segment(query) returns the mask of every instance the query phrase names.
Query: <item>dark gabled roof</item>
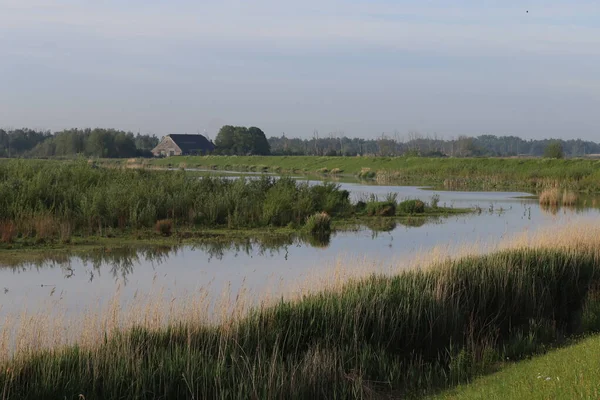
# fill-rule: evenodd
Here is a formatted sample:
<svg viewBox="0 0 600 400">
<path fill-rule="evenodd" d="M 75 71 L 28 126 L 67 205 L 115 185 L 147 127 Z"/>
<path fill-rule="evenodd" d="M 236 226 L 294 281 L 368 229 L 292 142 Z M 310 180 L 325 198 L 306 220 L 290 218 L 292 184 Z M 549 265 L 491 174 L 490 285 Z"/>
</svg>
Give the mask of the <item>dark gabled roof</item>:
<svg viewBox="0 0 600 400">
<path fill-rule="evenodd" d="M 214 145 L 202 135 L 198 134 L 170 134 L 169 137 L 181 148 L 182 152 L 186 153 L 201 150 L 205 152 L 214 150 Z"/>
</svg>

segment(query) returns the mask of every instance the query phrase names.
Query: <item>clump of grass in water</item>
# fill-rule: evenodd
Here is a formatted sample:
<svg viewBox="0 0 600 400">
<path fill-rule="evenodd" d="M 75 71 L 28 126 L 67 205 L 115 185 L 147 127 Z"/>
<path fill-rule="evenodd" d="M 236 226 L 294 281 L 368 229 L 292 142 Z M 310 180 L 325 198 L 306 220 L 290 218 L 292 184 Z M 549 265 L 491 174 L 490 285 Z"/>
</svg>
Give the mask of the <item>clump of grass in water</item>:
<svg viewBox="0 0 600 400">
<path fill-rule="evenodd" d="M 557 188 L 551 188 L 549 189 L 545 189 L 540 193 L 539 197 L 539 201 L 540 205 L 544 206 L 548 206 L 557 207 L 561 204 L 562 198 L 560 190 Z"/>
<path fill-rule="evenodd" d="M 305 225 L 305 230 L 309 233 L 313 235 L 322 236 L 327 235 L 331 233 L 331 217 L 325 212 L 320 212 L 307 217 Z"/>
<path fill-rule="evenodd" d="M 410 214 L 420 214 L 425 212 L 425 204 L 423 201 L 416 199 L 411 199 L 403 201 L 399 204 L 399 211 L 403 213 Z"/>
<path fill-rule="evenodd" d="M 540 205 L 548 207 L 570 206 L 575 206 L 578 200 L 578 196 L 575 192 L 567 190 L 562 191 L 558 188 L 554 188 L 546 189 L 541 192 L 539 197 L 539 201 Z"/>
<path fill-rule="evenodd" d="M 285 301 L 251 310 L 246 316 L 226 321 L 218 326 L 181 322 L 165 328 L 151 329 L 141 327 L 115 334 L 92 348 L 72 347 L 45 352 L 29 353 L 0 366 L 0 384 L 14 398 L 76 398 L 80 393 L 89 398 L 247 398 L 348 398 L 417 393 L 463 381 L 506 354 L 522 356 L 561 336 L 580 331 L 582 327 L 581 314 L 591 287 L 598 281 L 600 262 L 597 251 L 556 249 L 517 249 L 481 256 L 472 256 L 389 277 L 376 275 L 361 281 L 350 282 L 340 288 L 307 295 L 296 301 Z"/>
</svg>

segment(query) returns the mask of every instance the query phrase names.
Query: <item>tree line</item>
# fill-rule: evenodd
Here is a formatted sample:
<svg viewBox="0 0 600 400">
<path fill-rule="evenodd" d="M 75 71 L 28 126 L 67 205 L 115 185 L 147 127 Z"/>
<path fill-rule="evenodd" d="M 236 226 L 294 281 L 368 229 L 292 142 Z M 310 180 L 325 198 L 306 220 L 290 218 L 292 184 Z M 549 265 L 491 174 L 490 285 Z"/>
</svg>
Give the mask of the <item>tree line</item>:
<svg viewBox="0 0 600 400">
<path fill-rule="evenodd" d="M 537 157 L 546 156 L 550 154 L 568 157 L 578 157 L 600 153 L 600 143 L 578 139 L 563 140 L 559 139 L 543 139 L 527 140 L 514 136 L 481 135 L 476 137 L 459 136 L 458 138 L 446 139 L 415 134 L 409 134 L 407 138 L 396 136 L 383 135 L 374 139 L 350 138 L 343 136 L 319 137 L 315 134 L 312 138 L 305 139 L 297 138 L 289 138 L 284 135 L 280 137 L 272 137 L 268 139 L 272 155 L 306 155 L 329 156 L 354 156 L 361 155 L 384 156 L 399 156 L 403 155 L 437 157 L 472 157 L 485 156 L 489 157 L 528 156 Z M 553 151 L 549 153 L 546 149 L 550 146 Z"/>
<path fill-rule="evenodd" d="M 0 157 L 65 157 L 79 155 L 93 157 L 116 158 L 143 157 L 152 157 L 151 150 L 158 144 L 159 140 L 155 135 L 145 135 L 111 129 L 71 129 L 53 133 L 49 131 L 38 131 L 26 129 L 6 130 L 0 129 Z"/>
<path fill-rule="evenodd" d="M 398 135 L 382 135 L 374 139 L 352 138 L 340 136 L 319 137 L 317 133 L 311 138 L 267 137 L 260 128 L 225 125 L 220 130 L 215 140 L 215 154 L 230 155 L 304 155 L 331 156 L 353 156 L 362 155 L 385 156 L 469 157 L 486 156 L 580 157 L 592 154 L 600 154 L 600 143 L 578 139 L 563 140 L 557 139 L 545 139 L 527 140 L 514 136 L 481 135 L 476 137 L 461 136 L 449 139 L 427 136 L 411 133 L 405 138 Z M 24 128 L 12 130 L 0 130 L 0 157 L 66 157 L 78 155 L 109 158 L 152 157 L 151 151 L 159 142 L 159 138 L 154 135 L 145 135 L 112 129 L 69 129 L 53 133 Z"/>
</svg>

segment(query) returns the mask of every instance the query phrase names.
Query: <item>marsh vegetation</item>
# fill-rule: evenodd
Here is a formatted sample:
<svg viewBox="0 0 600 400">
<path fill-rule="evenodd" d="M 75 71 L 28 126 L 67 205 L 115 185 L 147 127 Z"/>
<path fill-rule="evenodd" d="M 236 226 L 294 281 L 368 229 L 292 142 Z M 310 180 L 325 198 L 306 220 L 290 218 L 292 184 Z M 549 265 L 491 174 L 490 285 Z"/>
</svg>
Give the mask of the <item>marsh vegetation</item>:
<svg viewBox="0 0 600 400">
<path fill-rule="evenodd" d="M 364 205 L 350 202 L 349 192 L 332 183 L 311 184 L 299 182 L 289 177 L 276 178 L 264 176 L 257 179 L 229 179 L 222 177 L 196 177 L 181 171 L 153 171 L 142 169 L 99 168 L 92 164 L 80 162 L 18 161 L 0 162 L 0 242 L 7 244 L 17 241 L 35 244 L 54 242 L 70 243 L 73 237 L 131 235 L 138 236 L 143 232 L 153 231 L 163 237 L 192 230 L 206 229 L 248 230 L 264 228 L 275 228 L 324 234 L 331 231 L 331 221 L 370 215 L 363 210 L 380 206 L 377 197 L 371 197 Z M 425 215 L 431 209 L 436 215 L 445 210 L 436 206 L 406 211 L 396 212 L 395 198 L 392 212 L 387 211 L 386 216 L 418 214 Z"/>
<path fill-rule="evenodd" d="M 588 225 L 584 230 L 574 228 L 530 242 L 515 242 L 490 254 L 439 259 L 431 264 L 389 276 L 375 275 L 342 281 L 335 285 L 237 312 L 225 311 L 217 324 L 201 320 L 203 304 L 192 305 L 181 319 L 163 325 L 160 318 L 141 319 L 125 330 L 115 325 L 95 333 L 99 340 L 88 337 L 87 344 L 39 348 L 24 340 L 2 363 L 0 378 L 5 398 L 76 398 L 83 394 L 86 399 L 141 398 L 279 398 L 284 397 L 371 398 L 379 396 L 419 397 L 439 388 L 449 387 L 491 370 L 507 357 L 514 360 L 539 352 L 573 335 L 598 330 L 598 279 L 600 256 L 596 242 L 598 229 Z"/>
</svg>

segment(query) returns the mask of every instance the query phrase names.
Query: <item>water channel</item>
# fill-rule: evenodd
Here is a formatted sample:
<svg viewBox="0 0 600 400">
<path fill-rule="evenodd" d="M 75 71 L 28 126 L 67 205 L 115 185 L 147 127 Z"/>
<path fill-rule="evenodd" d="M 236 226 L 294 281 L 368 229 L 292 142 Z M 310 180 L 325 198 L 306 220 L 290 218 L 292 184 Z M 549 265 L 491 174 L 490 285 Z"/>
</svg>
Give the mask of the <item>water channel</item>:
<svg viewBox="0 0 600 400">
<path fill-rule="evenodd" d="M 355 201 L 373 193 L 382 197 L 389 193 L 398 193 L 398 199 L 418 198 L 428 202 L 434 194 L 439 196 L 439 204 L 444 206 L 478 208 L 477 212 L 434 219 L 421 224 L 396 224 L 388 227 L 387 231 L 378 231 L 363 227 L 354 231 L 335 233 L 328 244 L 316 247 L 299 239 L 284 239 L 270 243 L 262 243 L 255 240 L 176 247 L 155 247 L 93 252 L 84 256 L 49 256 L 46 260 L 0 267 L 0 314 L 20 313 L 23 309 L 34 310 L 43 302 L 59 301 L 67 312 L 76 314 L 104 304 L 118 292 L 121 299 L 125 302 L 134 298 L 140 293 L 158 293 L 162 296 L 174 298 L 204 291 L 208 298 L 216 299 L 226 291 L 235 294 L 243 288 L 259 293 L 269 290 L 276 293 L 298 282 L 310 282 L 310 276 L 317 276 L 323 269 L 341 265 L 359 266 L 364 265 L 395 266 L 418 254 L 426 253 L 436 246 L 467 246 L 477 243 L 495 243 L 512 234 L 563 224 L 573 218 L 596 218 L 600 212 L 595 208 L 563 209 L 553 212 L 544 211 L 529 194 L 517 192 L 464 192 L 428 190 L 423 188 L 402 186 L 381 186 L 356 183 L 341 183 L 341 187 L 349 191 Z"/>
</svg>

